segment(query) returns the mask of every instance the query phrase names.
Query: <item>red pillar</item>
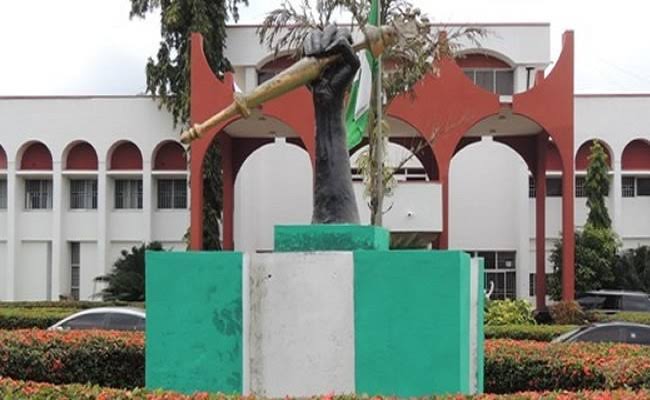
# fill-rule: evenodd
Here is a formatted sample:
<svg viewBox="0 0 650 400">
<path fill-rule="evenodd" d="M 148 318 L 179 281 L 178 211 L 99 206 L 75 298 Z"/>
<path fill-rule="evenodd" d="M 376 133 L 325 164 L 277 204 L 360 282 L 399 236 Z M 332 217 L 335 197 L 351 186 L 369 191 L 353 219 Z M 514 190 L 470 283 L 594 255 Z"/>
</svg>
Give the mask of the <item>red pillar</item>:
<svg viewBox="0 0 650 400">
<path fill-rule="evenodd" d="M 190 187 L 191 193 L 191 203 L 190 216 L 191 220 L 190 231 L 190 249 L 196 251 L 202 250 L 203 244 L 203 164 L 204 152 L 193 149 L 192 150 L 190 163 L 191 163 Z"/>
<path fill-rule="evenodd" d="M 562 207 L 562 229 L 563 241 L 562 264 L 562 299 L 567 302 L 575 299 L 575 247 L 574 224 L 574 169 L 573 150 L 563 152 L 563 157 L 562 194 L 563 192 Z"/>
<path fill-rule="evenodd" d="M 450 161 L 445 159 L 441 159 L 439 174 L 440 183 L 442 187 L 442 221 L 443 223 L 442 230 L 439 241 L 439 249 L 449 249 L 449 167 Z"/>
<path fill-rule="evenodd" d="M 222 167 L 223 204 L 222 219 L 223 223 L 222 227 L 223 231 L 222 233 L 223 237 L 222 246 L 224 250 L 234 250 L 234 174 L 232 148 L 232 138 L 223 132 L 217 139 L 220 146 Z"/>
<path fill-rule="evenodd" d="M 545 227 L 546 209 L 546 152 L 548 144 L 548 136 L 544 131 L 537 136 L 536 151 L 537 157 L 535 170 L 536 200 L 536 231 L 535 235 L 536 239 L 536 277 L 535 281 L 536 293 L 536 306 L 537 310 L 544 310 L 546 307 L 546 281 L 545 277 L 546 247 L 546 231 Z"/>
</svg>

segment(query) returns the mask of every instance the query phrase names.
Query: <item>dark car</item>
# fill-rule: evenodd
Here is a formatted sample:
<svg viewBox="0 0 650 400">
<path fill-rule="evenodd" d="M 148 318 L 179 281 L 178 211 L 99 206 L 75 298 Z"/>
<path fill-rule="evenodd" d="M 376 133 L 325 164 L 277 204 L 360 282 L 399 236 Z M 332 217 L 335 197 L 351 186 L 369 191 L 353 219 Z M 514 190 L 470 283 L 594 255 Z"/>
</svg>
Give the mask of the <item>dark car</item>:
<svg viewBox="0 0 650 400">
<path fill-rule="evenodd" d="M 647 293 L 627 291 L 607 290 L 599 290 L 586 292 L 577 296 L 577 301 L 584 310 L 598 310 L 613 313 L 620 311 L 635 311 L 650 312 L 650 298 Z"/>
<path fill-rule="evenodd" d="M 599 343 L 603 342 L 622 343 L 642 345 L 650 345 L 650 326 L 624 322 L 610 322 L 606 323 L 599 323 L 581 327 L 555 338 L 553 342 L 562 342 L 566 343 L 579 342 L 594 342 Z"/>
<path fill-rule="evenodd" d="M 144 331 L 146 318 L 144 310 L 136 308 L 120 307 L 101 307 L 82 311 L 67 317 L 48 328 L 50 330 L 87 330 L 91 329 L 108 330 L 135 331 Z"/>
</svg>

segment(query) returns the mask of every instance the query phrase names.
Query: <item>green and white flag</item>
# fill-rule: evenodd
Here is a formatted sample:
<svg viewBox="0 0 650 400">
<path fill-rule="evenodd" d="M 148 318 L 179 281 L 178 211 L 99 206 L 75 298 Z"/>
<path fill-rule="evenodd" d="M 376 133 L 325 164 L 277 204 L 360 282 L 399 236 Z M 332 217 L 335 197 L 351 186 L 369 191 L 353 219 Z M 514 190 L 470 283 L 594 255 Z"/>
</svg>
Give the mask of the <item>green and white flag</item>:
<svg viewBox="0 0 650 400">
<path fill-rule="evenodd" d="M 373 75 L 377 72 L 377 63 L 371 52 L 367 50 L 362 50 L 358 53 L 360 61 L 360 67 L 354 79 L 348 102 L 346 114 L 347 144 L 349 149 L 353 148 L 361 142 L 367 131 L 373 79 Z M 378 26 L 379 14 L 378 0 L 371 0 L 371 8 L 368 20 L 369 25 Z"/>
</svg>

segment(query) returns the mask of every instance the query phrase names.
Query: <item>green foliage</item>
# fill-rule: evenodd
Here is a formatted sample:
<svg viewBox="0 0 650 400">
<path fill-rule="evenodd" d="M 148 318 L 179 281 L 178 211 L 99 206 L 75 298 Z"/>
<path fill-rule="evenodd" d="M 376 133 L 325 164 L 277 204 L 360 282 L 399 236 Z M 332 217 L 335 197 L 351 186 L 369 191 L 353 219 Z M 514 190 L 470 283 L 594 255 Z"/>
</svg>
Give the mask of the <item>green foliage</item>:
<svg viewBox="0 0 650 400">
<path fill-rule="evenodd" d="M 157 242 L 153 242 L 145 246 L 144 244 L 139 247 L 132 247 L 130 252 L 122 249 L 121 256 L 113 265 L 113 270 L 107 275 L 96 278 L 96 280 L 107 282 L 107 287 L 100 293 L 104 301 L 118 301 L 137 302 L 145 300 L 145 251 L 163 251 L 162 243 Z"/>
<path fill-rule="evenodd" d="M 617 256 L 614 268 L 615 282 L 615 287 L 624 290 L 650 292 L 650 246 L 640 246 L 635 249 L 628 249 L 623 251 Z"/>
<path fill-rule="evenodd" d="M 60 384 L 65 383 L 89 383 L 97 385 L 120 388 L 144 387 L 144 335 L 140 333 L 126 333 L 81 331 L 59 332 L 32 330 L 20 330 L 18 331 L 0 331 L 0 376 L 19 379 Z"/>
<path fill-rule="evenodd" d="M 5 330 L 24 329 L 37 328 L 44 329 L 52 325 L 62 319 L 78 311 L 78 309 L 66 308 L 57 308 L 53 307 L 43 308 L 4 307 L 3 307 L 0 307 L 0 329 Z"/>
<path fill-rule="evenodd" d="M 490 326 L 521 324 L 535 324 L 535 320 L 533 316 L 533 309 L 528 301 L 520 299 L 515 300 L 495 300 L 487 302 L 485 314 L 485 325 Z"/>
<path fill-rule="evenodd" d="M 221 0 L 217 1 L 201 0 L 131 0 L 130 18 L 135 16 L 143 18 L 149 13 L 160 10 L 161 20 L 161 40 L 156 59 L 149 58 L 146 66 L 147 92 L 159 98 L 160 104 L 172 113 L 175 122 L 185 123 L 189 118 L 190 88 L 190 34 L 196 31 L 204 36 L 204 50 L 208 63 L 217 76 L 221 76 L 223 72 L 230 71 L 231 67 L 223 52 L 226 38 L 226 23 L 231 16 L 236 22 L 239 16 L 238 9 L 240 4 L 248 5 L 248 0 Z"/>
<path fill-rule="evenodd" d="M 549 307 L 549 312 L 555 324 L 566 325 L 584 324 L 588 319 L 581 307 L 576 301 L 562 301 Z"/>
<path fill-rule="evenodd" d="M 207 150 L 204 161 L 203 178 L 203 250 L 221 250 L 220 227 L 221 213 L 223 208 L 222 185 L 222 178 L 221 157 L 219 152 L 219 148 L 214 142 Z"/>
<path fill-rule="evenodd" d="M 617 321 L 621 321 L 642 324 L 646 325 L 650 325 L 650 313 L 646 312 L 620 312 L 613 314 L 606 314 L 602 312 L 594 312 L 591 316 L 594 321 L 598 322 Z"/>
<path fill-rule="evenodd" d="M 583 231 L 575 231 L 575 287 L 577 293 L 588 291 L 614 287 L 616 280 L 614 274 L 614 266 L 618 249 L 620 245 L 615 233 L 610 229 L 595 228 L 591 225 L 586 225 Z M 551 297 L 555 300 L 559 300 L 561 296 L 562 254 L 563 247 L 562 242 L 557 240 L 551 253 L 550 261 L 553 266 L 553 273 L 549 280 L 548 290 Z"/>
<path fill-rule="evenodd" d="M 609 169 L 607 156 L 601 144 L 594 139 L 590 152 L 587 174 L 585 180 L 585 190 L 587 198 L 587 205 L 589 212 L 586 224 L 598 229 L 611 229 L 611 222 L 605 202 L 605 197 L 608 196 L 610 187 L 610 177 L 608 173 Z"/>
<path fill-rule="evenodd" d="M 545 342 L 549 342 L 555 338 L 576 328 L 576 325 L 538 325 L 525 324 L 521 325 L 515 325 L 485 326 L 484 331 L 486 339 L 501 339 L 524 340 L 528 340 Z"/>
</svg>

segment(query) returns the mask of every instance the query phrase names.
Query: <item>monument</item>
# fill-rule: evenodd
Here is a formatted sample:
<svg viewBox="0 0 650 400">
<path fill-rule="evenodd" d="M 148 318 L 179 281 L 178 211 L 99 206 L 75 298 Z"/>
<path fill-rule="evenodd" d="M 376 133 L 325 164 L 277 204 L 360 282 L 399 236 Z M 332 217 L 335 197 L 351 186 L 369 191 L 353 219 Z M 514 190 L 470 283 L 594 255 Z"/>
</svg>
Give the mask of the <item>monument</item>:
<svg viewBox="0 0 650 400">
<path fill-rule="evenodd" d="M 325 30 L 311 32 L 304 44 L 304 59 L 247 95 L 237 97 L 232 106 L 185 133 L 181 140 L 189 142 L 220 121 L 239 115 L 248 116 L 250 108 L 306 83 L 312 91 L 316 120 L 316 154 L 313 217 L 311 225 L 275 226 L 275 252 L 264 254 L 245 254 L 234 252 L 147 253 L 147 323 L 146 386 L 187 392 L 202 391 L 249 394 L 270 397 L 305 397 L 333 392 L 339 394 L 363 393 L 405 397 L 430 395 L 436 393 L 476 393 L 483 390 L 482 266 L 461 251 L 389 251 L 389 231 L 379 227 L 360 225 L 352 184 L 342 113 L 345 93 L 360 65 L 355 51 L 364 46 L 378 53 L 394 39 L 395 32 L 387 26 L 370 31 L 367 42 L 352 45 L 349 31 L 329 25 Z"/>
</svg>

